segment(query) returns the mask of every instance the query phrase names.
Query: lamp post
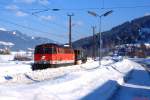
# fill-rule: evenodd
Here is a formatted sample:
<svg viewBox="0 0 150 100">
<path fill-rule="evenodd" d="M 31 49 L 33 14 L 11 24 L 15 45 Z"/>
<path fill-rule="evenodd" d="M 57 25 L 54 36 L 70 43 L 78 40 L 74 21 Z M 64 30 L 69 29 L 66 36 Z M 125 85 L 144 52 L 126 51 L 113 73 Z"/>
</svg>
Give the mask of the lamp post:
<svg viewBox="0 0 150 100">
<path fill-rule="evenodd" d="M 69 18 L 69 47 L 72 47 L 72 16 L 74 16 L 73 12 L 72 14 L 68 14 Z"/>
<path fill-rule="evenodd" d="M 53 8 L 55 9 L 51 9 L 47 8 L 49 9 L 44 9 L 39 11 L 33 12 L 32 11 L 32 15 L 33 15 L 44 12 L 52 10 L 50 11 L 59 11 L 61 9 Z"/>
<path fill-rule="evenodd" d="M 99 17 L 99 41 L 100 45 L 99 46 L 99 51 L 98 49 L 99 53 L 99 67 L 101 64 L 101 60 L 102 56 L 101 53 L 102 43 L 101 30 L 101 21 L 102 17 L 105 17 L 109 15 L 113 12 L 113 10 L 109 10 L 111 11 L 108 11 L 100 15 L 92 11 L 88 11 L 89 14 L 95 17 Z"/>
</svg>

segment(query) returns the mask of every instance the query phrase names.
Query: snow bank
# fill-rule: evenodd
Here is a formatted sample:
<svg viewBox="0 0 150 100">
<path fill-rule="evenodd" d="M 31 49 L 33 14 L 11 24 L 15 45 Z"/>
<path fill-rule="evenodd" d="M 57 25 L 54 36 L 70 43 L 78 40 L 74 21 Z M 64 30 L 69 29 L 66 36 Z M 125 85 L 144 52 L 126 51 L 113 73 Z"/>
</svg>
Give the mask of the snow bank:
<svg viewBox="0 0 150 100">
<path fill-rule="evenodd" d="M 66 67 L 55 68 L 42 70 L 43 71 L 35 71 L 33 72 L 28 70 L 28 72 L 23 73 L 11 74 L 12 80 L 9 76 L 8 78 L 7 76 L 8 80 L 4 80 L 0 82 L 1 86 L 0 87 L 0 99 L 23 100 L 76 100 L 80 99 L 87 100 L 94 100 L 98 98 L 105 100 L 107 100 L 114 92 L 117 88 L 118 84 L 122 84 L 123 82 L 123 77 L 127 75 L 126 74 L 132 70 L 136 63 L 131 62 L 133 61 L 125 60 L 115 63 L 110 59 L 105 59 L 100 63 L 102 64 L 99 68 L 99 62 L 97 61 L 92 61 L 82 65 L 77 65 Z"/>
<path fill-rule="evenodd" d="M 0 62 L 9 61 L 13 60 L 14 59 L 14 55 L 0 55 Z"/>
</svg>

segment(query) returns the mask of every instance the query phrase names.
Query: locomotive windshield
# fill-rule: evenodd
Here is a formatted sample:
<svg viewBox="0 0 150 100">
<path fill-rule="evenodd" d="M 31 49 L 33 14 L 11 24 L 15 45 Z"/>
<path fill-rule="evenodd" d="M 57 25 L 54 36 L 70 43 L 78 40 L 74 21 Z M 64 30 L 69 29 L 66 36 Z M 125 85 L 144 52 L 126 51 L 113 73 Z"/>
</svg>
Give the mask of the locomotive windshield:
<svg viewBox="0 0 150 100">
<path fill-rule="evenodd" d="M 36 48 L 35 49 L 35 54 L 52 54 L 56 53 L 56 48 L 52 47 L 38 47 Z"/>
</svg>

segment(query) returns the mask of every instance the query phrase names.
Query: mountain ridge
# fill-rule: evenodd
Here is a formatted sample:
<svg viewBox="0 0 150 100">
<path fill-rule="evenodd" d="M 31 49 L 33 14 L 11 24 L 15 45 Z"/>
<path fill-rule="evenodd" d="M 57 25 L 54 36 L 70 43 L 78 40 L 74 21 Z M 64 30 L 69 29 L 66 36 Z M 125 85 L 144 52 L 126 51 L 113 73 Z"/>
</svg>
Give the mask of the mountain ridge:
<svg viewBox="0 0 150 100">
<path fill-rule="evenodd" d="M 44 43 L 52 43 L 56 42 L 52 40 L 47 38 L 41 37 L 35 37 L 29 36 L 20 32 L 21 31 L 15 30 L 10 31 L 4 30 L 0 30 L 0 41 L 3 42 L 9 42 L 15 44 L 11 46 L 11 50 L 27 50 L 29 48 L 34 48 L 36 45 Z M 0 47 L 0 48 L 4 48 L 6 46 L 1 44 Z"/>
<path fill-rule="evenodd" d="M 117 45 L 126 44 L 143 43 L 150 43 L 150 15 L 149 15 L 147 16 L 146 16 L 134 19 L 130 21 L 127 21 L 117 26 L 116 26 L 109 30 L 104 32 L 102 32 L 102 46 L 104 49 L 107 48 L 113 48 Z M 81 39 L 73 42 L 73 47 L 76 48 L 82 48 L 90 51 L 91 50 L 92 50 L 94 45 L 95 45 L 97 50 L 100 44 L 99 41 L 99 34 L 98 32 L 95 36 L 95 44 L 93 40 L 93 36 L 91 36 L 84 38 Z"/>
</svg>

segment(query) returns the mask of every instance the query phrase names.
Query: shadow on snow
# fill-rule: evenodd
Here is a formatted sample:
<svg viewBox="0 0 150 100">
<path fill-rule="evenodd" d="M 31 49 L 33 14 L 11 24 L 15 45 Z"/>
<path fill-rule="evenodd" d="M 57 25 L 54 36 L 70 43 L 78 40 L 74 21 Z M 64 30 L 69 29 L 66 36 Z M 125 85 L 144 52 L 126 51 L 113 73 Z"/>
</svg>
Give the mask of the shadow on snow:
<svg viewBox="0 0 150 100">
<path fill-rule="evenodd" d="M 147 71 L 143 70 L 133 70 L 130 76 L 129 75 L 130 78 L 126 83 L 137 85 L 150 86 L 150 76 Z"/>
<path fill-rule="evenodd" d="M 103 85 L 99 87 L 92 92 L 90 93 L 86 96 L 80 99 L 83 100 L 107 100 L 114 92 L 117 88 L 118 85 L 116 81 L 110 80 L 108 81 Z"/>
<path fill-rule="evenodd" d="M 85 96 L 86 97 L 81 98 L 81 100 L 150 100 L 150 77 L 148 73 L 146 71 L 142 70 L 132 70 L 130 74 L 126 74 L 129 75 L 126 77 L 130 77 L 126 82 L 125 84 L 129 84 L 129 88 L 128 86 L 124 86 L 123 84 L 123 86 L 119 85 L 116 81 L 110 80 L 108 81 L 103 85 L 99 87 L 92 92 Z M 141 88 L 143 87 L 149 87 L 147 88 Z"/>
<path fill-rule="evenodd" d="M 110 100 L 150 100 L 150 77 L 147 71 L 143 70 L 131 70 L 133 71 L 129 74 L 128 75 L 127 77 L 129 77 L 127 81 L 126 79 L 125 85 L 119 87 L 118 92 L 117 90 L 115 94 L 114 92 L 114 94 L 111 98 Z"/>
</svg>

